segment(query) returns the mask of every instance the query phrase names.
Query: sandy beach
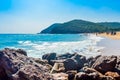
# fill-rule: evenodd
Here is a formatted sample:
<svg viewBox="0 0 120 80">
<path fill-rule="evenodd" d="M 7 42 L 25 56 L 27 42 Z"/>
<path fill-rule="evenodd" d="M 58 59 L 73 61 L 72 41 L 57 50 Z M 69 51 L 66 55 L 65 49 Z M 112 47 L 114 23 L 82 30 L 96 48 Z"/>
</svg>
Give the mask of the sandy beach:
<svg viewBox="0 0 120 80">
<path fill-rule="evenodd" d="M 96 35 L 104 38 L 98 43 L 98 46 L 101 46 L 105 48 L 101 51 L 102 56 L 103 55 L 120 55 L 120 32 L 117 32 L 116 35 L 106 34 L 107 33 L 98 34 Z"/>
<path fill-rule="evenodd" d="M 120 32 L 116 32 L 116 34 L 115 35 L 111 35 L 111 33 L 107 34 L 108 33 L 102 33 L 96 35 L 99 36 L 106 38 L 109 38 L 113 40 L 120 40 Z"/>
</svg>

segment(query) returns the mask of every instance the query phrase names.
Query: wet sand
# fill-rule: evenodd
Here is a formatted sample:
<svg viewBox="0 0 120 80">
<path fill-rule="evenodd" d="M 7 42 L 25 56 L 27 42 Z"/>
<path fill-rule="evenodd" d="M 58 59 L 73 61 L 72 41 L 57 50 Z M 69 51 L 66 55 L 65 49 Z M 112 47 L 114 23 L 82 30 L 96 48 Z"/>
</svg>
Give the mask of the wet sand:
<svg viewBox="0 0 120 80">
<path fill-rule="evenodd" d="M 120 55 L 120 40 L 118 39 L 114 39 L 106 37 L 108 38 L 106 38 L 104 37 L 98 44 L 98 46 L 103 47 L 105 48 L 102 50 L 101 51 L 101 55 Z"/>
</svg>

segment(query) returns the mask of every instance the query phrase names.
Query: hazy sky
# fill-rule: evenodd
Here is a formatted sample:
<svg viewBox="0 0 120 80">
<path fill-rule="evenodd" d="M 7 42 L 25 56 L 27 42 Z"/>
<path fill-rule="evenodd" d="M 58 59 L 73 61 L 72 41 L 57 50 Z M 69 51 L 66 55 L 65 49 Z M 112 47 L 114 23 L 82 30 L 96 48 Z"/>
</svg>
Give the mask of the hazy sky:
<svg viewBox="0 0 120 80">
<path fill-rule="evenodd" d="M 43 29 L 54 23 L 60 23 L 68 21 L 75 19 L 80 19 L 97 22 L 103 22 L 107 21 L 116 22 L 114 21 L 120 22 L 120 0 L 0 0 L 0 33 L 35 33 L 39 32 Z"/>
</svg>

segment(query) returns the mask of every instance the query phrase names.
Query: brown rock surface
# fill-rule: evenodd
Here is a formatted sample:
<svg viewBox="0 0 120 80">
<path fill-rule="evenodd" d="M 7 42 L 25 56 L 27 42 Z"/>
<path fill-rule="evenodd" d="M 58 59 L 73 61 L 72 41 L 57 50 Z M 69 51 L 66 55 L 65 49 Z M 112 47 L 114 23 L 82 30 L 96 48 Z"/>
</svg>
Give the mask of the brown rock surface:
<svg viewBox="0 0 120 80">
<path fill-rule="evenodd" d="M 116 72 L 107 72 L 106 71 L 105 76 L 110 76 L 116 79 L 116 80 L 120 80 L 120 75 Z"/>
<path fill-rule="evenodd" d="M 77 73 L 77 71 L 75 70 L 70 70 L 72 71 L 67 71 L 66 74 L 68 74 L 68 80 L 74 80 L 74 78 Z"/>
<path fill-rule="evenodd" d="M 117 56 L 102 56 L 98 58 L 92 66 L 92 68 L 93 68 L 102 73 L 104 73 L 108 71 L 113 71 L 115 68 L 117 61 Z"/>
<path fill-rule="evenodd" d="M 68 80 L 68 74 L 62 73 L 53 73 L 55 74 L 51 74 L 53 75 L 53 79 L 56 80 Z"/>
<path fill-rule="evenodd" d="M 0 52 L 0 80 L 20 80 L 18 79 L 23 80 L 39 80 L 41 79 L 48 80 L 48 77 L 44 75 L 46 75 L 46 74 L 51 77 L 49 74 L 49 70 L 50 71 L 48 66 L 44 66 L 44 65 L 48 65 L 48 64 L 43 62 L 43 64 L 39 63 L 38 63 L 32 58 L 30 58 L 26 56 L 26 52 L 25 51 L 20 49 L 17 50 L 13 49 L 9 49 L 7 48 L 1 51 Z M 39 75 L 34 75 L 37 74 Z M 32 78 L 33 77 L 35 78 Z M 25 78 L 27 79 L 24 79 Z M 32 79 L 29 79 L 30 78 Z"/>
</svg>

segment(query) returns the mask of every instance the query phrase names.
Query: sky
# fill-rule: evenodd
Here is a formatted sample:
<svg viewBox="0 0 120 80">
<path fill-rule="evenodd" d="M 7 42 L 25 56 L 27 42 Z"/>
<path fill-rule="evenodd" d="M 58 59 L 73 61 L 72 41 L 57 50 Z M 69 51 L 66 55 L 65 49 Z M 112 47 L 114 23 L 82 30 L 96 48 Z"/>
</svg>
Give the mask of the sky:
<svg viewBox="0 0 120 80">
<path fill-rule="evenodd" d="M 75 19 L 79 19 L 96 22 L 120 22 L 120 0 L 0 0 L 0 33 L 37 33 L 54 23 L 61 23 L 69 21 Z"/>
</svg>

